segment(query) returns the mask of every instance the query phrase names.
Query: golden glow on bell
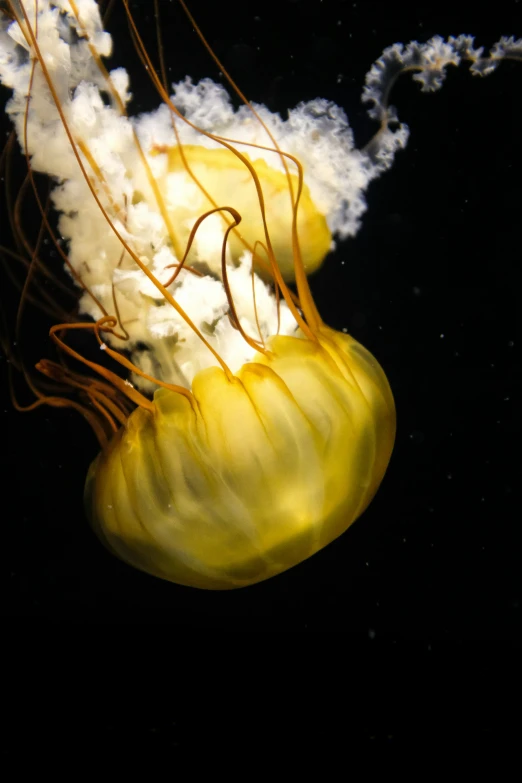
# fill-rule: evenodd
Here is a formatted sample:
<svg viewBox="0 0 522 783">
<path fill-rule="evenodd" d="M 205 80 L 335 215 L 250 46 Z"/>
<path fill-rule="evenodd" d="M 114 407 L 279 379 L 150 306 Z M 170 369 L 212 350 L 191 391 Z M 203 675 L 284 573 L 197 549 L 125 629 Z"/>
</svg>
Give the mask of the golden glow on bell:
<svg viewBox="0 0 522 783">
<path fill-rule="evenodd" d="M 316 343 L 303 337 L 273 337 L 268 355 L 259 354 L 233 378 L 216 366 L 200 372 L 193 381 L 192 398 L 162 388 L 156 392 L 153 412 L 138 408 L 91 468 L 86 486 L 86 503 L 96 531 L 114 553 L 138 568 L 165 579 L 198 588 L 227 589 L 253 584 L 283 571 L 309 557 L 345 531 L 364 510 L 378 488 L 390 459 L 395 433 L 395 407 L 386 377 L 372 355 L 353 339 L 322 326 Z"/>
</svg>

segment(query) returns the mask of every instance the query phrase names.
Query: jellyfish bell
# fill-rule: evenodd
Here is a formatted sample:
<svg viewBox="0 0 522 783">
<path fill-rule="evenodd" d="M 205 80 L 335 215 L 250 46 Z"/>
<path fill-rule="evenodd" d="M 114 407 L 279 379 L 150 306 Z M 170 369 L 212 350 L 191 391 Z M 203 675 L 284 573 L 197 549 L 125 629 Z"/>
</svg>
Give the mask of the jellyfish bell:
<svg viewBox="0 0 522 783">
<path fill-rule="evenodd" d="M 223 88 L 206 79 L 196 85 L 188 79 L 173 86 L 172 96 L 157 76 L 134 26 L 137 49 L 163 102 L 156 112 L 129 119 L 129 79 L 121 68 L 107 73 L 103 61 L 112 48 L 94 0 L 23 0 L 8 3 L 11 12 L 0 33 L 0 80 L 14 91 L 8 109 L 31 169 L 54 177 L 52 200 L 67 247 L 64 262 L 82 291 L 79 312 L 87 321 L 54 325 L 50 335 L 65 357 L 65 365 L 42 361 L 38 368 L 47 376 L 78 391 L 83 404 L 74 403 L 93 426 L 102 446 L 86 481 L 86 508 L 99 537 L 114 553 L 136 567 L 167 580 L 201 588 L 228 589 L 256 583 L 303 561 L 342 533 L 366 508 L 384 476 L 395 437 L 395 408 L 387 379 L 375 359 L 353 338 L 327 327 L 316 309 L 306 277 L 321 264 L 333 240 L 355 234 L 365 207 L 364 192 L 369 182 L 390 166 L 395 152 L 406 144 L 407 132 L 386 102 L 390 86 L 400 71 L 415 69 L 424 89 L 438 88 L 446 66 L 467 58 L 479 74 L 491 64 L 467 37 L 387 50 L 368 76 L 365 97 L 381 127 L 366 149 L 356 150 L 344 112 L 324 100 L 301 104 L 284 119 L 247 102 L 235 112 Z M 104 364 L 87 359 L 68 344 L 70 330 L 92 330 L 101 350 L 131 373 L 124 381 Z M 506 39 L 497 57 L 520 54 L 519 43 Z M 68 367 L 72 358 L 102 378 L 85 377 Z M 63 399 L 40 394 L 36 403 L 64 404 Z"/>
<path fill-rule="evenodd" d="M 366 508 L 382 479 L 391 454 L 395 431 L 394 403 L 385 375 L 368 351 L 351 338 L 321 326 L 314 341 L 300 336 L 277 336 L 268 341 L 269 354 L 257 354 L 233 376 L 214 366 L 196 374 L 189 397 L 164 388 L 155 393 L 153 412 L 138 408 L 89 470 L 85 499 L 96 529 L 111 550 L 130 563 L 153 574 L 186 585 L 217 589 L 235 588 L 263 580 L 302 561 L 340 535 Z"/>
</svg>

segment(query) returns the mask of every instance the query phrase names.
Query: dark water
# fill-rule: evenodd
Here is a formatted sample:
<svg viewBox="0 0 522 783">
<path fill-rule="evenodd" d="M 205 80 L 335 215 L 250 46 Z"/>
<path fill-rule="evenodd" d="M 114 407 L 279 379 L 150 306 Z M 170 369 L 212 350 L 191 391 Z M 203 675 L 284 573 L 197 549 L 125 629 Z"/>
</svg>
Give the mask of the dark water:
<svg viewBox="0 0 522 783">
<path fill-rule="evenodd" d="M 398 154 L 393 170 L 372 185 L 367 195 L 369 206 L 360 235 L 338 247 L 312 282 L 320 311 L 332 328 L 348 330 L 375 355 L 388 375 L 397 404 L 398 434 L 392 462 L 377 497 L 359 521 L 337 541 L 305 563 L 265 583 L 227 594 L 202 592 L 165 583 L 131 569 L 108 554 L 90 531 L 82 510 L 83 479 L 98 447 L 86 424 L 75 413 L 45 409 L 26 415 L 15 414 L 9 402 L 4 359 L 0 359 L 3 404 L 0 409 L 2 505 L 2 611 L 5 615 L 61 623 L 169 623 L 176 629 L 345 633 L 365 645 L 421 645 L 430 650 L 443 643 L 482 639 L 519 643 L 521 636 L 522 593 L 521 472 L 522 331 L 518 277 L 522 254 L 521 197 L 522 64 L 505 63 L 488 79 L 471 78 L 465 66 L 450 72 L 442 92 L 426 96 L 406 78 L 397 85 L 392 101 L 412 132 L 407 150 Z M 475 3 L 447 4 L 412 11 L 410 4 L 291 1 L 246 4 L 234 14 L 195 0 L 190 4 L 209 41 L 249 97 L 280 111 L 306 98 L 328 97 L 346 109 L 361 146 L 374 130 L 359 101 L 365 72 L 388 44 L 470 32 L 486 47 L 504 34 L 522 36 L 522 7 L 507 1 L 481 12 Z M 173 3 L 163 16 L 170 78 L 217 76 L 216 70 Z M 157 101 L 127 40 L 118 9 L 113 20 L 119 23 L 114 62 L 130 69 L 136 110 L 152 108 Z M 132 4 L 149 46 L 154 46 L 149 3 Z M 45 346 L 47 321 L 30 315 L 30 340 Z M 2 276 L 2 296 L 10 290 Z"/>
</svg>

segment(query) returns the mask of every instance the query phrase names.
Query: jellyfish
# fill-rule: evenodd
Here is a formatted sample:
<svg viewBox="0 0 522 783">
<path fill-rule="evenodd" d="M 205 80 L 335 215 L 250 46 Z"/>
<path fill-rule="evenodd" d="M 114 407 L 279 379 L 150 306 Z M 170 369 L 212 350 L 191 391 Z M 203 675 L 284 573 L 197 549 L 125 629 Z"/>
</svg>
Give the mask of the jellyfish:
<svg viewBox="0 0 522 783">
<path fill-rule="evenodd" d="M 30 170 L 52 178 L 51 205 L 58 218 L 57 233 L 35 188 L 43 228 L 49 233 L 80 296 L 77 313 L 54 324 L 49 335 L 63 357 L 59 363 L 43 358 L 36 367 L 50 386 L 28 379 L 38 405 L 73 406 L 89 421 L 102 447 L 87 475 L 84 504 L 95 532 L 110 551 L 133 566 L 162 579 L 197 588 L 228 590 L 261 582 L 305 560 L 341 535 L 366 509 L 382 481 L 394 448 L 395 404 L 385 373 L 371 354 L 351 336 L 329 328 L 315 305 L 308 277 L 319 268 L 336 242 L 356 234 L 366 207 L 364 193 L 370 182 L 391 167 L 396 152 L 407 144 L 408 130 L 389 103 L 390 89 L 398 75 L 411 70 L 425 92 L 441 87 L 447 66 L 469 60 L 473 75 L 487 75 L 505 57 L 522 58 L 522 42 L 504 38 L 485 57 L 469 35 L 389 47 L 370 70 L 362 96 L 379 128 L 366 147 L 357 150 L 345 113 L 323 98 L 299 105 L 284 118 L 248 101 L 221 65 L 221 69 L 243 105 L 235 112 L 226 89 L 206 78 L 195 85 L 190 78 L 171 86 L 153 66 L 125 0 L 124 5 L 139 55 L 162 103 L 156 111 L 132 118 L 129 74 L 122 68 L 106 69 L 112 45 L 95 0 L 10 0 L 0 31 L 0 81 L 13 91 L 7 109 Z M 74 333 L 91 332 L 104 360 L 89 359 L 74 346 Z M 37 250 L 29 248 L 28 282 L 41 271 Z M 183 0 L 179 0 L 204 45 L 208 45 Z"/>
</svg>

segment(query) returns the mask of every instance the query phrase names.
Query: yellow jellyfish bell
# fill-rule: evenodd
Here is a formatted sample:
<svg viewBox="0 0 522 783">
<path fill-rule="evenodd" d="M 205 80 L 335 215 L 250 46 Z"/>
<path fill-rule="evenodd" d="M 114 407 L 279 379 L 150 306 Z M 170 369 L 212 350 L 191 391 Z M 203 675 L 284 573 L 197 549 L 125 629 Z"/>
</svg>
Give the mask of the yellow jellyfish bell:
<svg viewBox="0 0 522 783">
<path fill-rule="evenodd" d="M 138 408 L 92 465 L 86 483 L 86 503 L 94 528 L 110 550 L 137 568 L 180 584 L 209 589 L 228 589 L 253 584 L 281 572 L 309 557 L 344 532 L 366 508 L 383 478 L 392 451 L 395 433 L 395 413 L 392 395 L 384 373 L 371 354 L 352 338 L 322 325 L 310 337 L 272 337 L 266 354 L 259 354 L 232 376 L 216 366 L 202 371 L 194 378 L 190 396 L 162 388 L 155 393 L 152 411 Z"/>
</svg>

